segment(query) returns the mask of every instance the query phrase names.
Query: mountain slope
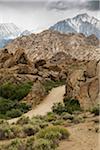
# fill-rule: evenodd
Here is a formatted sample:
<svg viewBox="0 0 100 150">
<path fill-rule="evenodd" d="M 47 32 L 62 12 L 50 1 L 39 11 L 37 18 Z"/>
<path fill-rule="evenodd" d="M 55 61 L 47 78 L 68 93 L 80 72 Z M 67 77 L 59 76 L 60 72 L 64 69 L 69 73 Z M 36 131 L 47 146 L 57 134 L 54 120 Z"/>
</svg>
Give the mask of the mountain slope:
<svg viewBox="0 0 100 150">
<path fill-rule="evenodd" d="M 81 15 L 77 15 L 76 17 L 65 19 L 67 20 L 63 20 L 57 23 L 51 27 L 50 28 L 50 29 L 58 31 L 62 33 L 71 33 L 69 32 L 74 33 L 82 33 L 86 35 L 87 36 L 92 35 L 90 34 L 95 34 L 99 39 L 100 37 L 100 21 L 93 17 L 88 16 L 87 14 L 79 14 Z"/>
<path fill-rule="evenodd" d="M 20 36 L 23 36 L 31 34 L 28 30 L 22 31 L 14 24 L 12 23 L 1 23 L 0 26 L 0 48 L 2 48 L 8 43 L 14 39 Z"/>
<path fill-rule="evenodd" d="M 21 33 L 21 31 L 15 24 L 11 23 L 1 23 L 0 26 L 0 48 L 2 48 L 3 47 L 13 39 L 14 39 L 20 35 Z"/>
<path fill-rule="evenodd" d="M 10 53 L 15 53 L 15 51 L 21 47 L 21 48 L 25 49 L 25 50 L 28 55 L 29 59 L 32 61 L 42 59 L 48 59 L 52 57 L 54 55 L 59 52 L 64 52 L 68 55 L 70 55 L 74 58 L 80 59 L 100 59 L 100 51 L 98 47 L 99 47 L 99 41 L 96 37 L 95 35 L 90 35 L 92 36 L 87 37 L 82 34 L 70 34 L 72 33 L 66 34 L 60 34 L 62 33 L 55 31 L 47 30 L 37 34 L 32 34 L 28 36 L 25 36 L 19 37 L 11 42 L 6 47 Z"/>
<path fill-rule="evenodd" d="M 21 31 L 15 24 L 11 23 L 4 23 L 0 24 L 0 37 L 5 38 L 13 38 L 18 37 L 21 33 Z"/>
</svg>

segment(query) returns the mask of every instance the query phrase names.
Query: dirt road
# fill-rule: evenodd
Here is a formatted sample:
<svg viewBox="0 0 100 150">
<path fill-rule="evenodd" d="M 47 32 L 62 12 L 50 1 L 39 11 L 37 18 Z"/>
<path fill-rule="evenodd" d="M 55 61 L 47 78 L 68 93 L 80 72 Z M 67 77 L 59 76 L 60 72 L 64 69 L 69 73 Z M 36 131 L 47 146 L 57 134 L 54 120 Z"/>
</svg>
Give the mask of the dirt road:
<svg viewBox="0 0 100 150">
<path fill-rule="evenodd" d="M 50 112 L 52 107 L 54 103 L 61 102 L 63 101 L 63 97 L 65 92 L 65 86 L 59 86 L 61 87 L 54 88 L 50 91 L 49 95 L 38 105 L 37 106 L 35 109 L 33 109 L 25 114 L 23 115 L 25 116 L 29 116 L 27 117 L 32 118 L 33 115 L 36 115 L 34 116 L 39 115 L 44 115 L 48 112 Z M 16 122 L 16 121 L 20 118 L 15 118 L 7 121 L 10 123 Z"/>
<path fill-rule="evenodd" d="M 59 146 L 58 150 L 99 150 L 100 142 L 99 144 L 100 133 L 96 133 L 95 128 L 96 130 L 95 124 L 93 122 L 89 121 L 90 122 L 80 123 L 80 124 L 69 127 L 67 127 L 67 128 L 70 133 L 70 139 L 68 140 L 66 140 L 60 143 L 60 148 Z"/>
</svg>

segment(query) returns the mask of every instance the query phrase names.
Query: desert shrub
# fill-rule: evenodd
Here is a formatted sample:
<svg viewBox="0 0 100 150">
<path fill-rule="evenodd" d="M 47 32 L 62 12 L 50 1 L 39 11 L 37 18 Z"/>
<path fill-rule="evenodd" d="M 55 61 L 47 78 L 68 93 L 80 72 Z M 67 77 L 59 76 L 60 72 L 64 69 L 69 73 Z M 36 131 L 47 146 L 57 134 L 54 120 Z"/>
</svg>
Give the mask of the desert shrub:
<svg viewBox="0 0 100 150">
<path fill-rule="evenodd" d="M 73 120 L 71 121 L 75 124 L 82 123 L 84 122 L 84 118 L 83 117 L 79 115 L 80 116 L 74 116 Z"/>
<path fill-rule="evenodd" d="M 81 110 L 79 101 L 75 99 L 66 99 L 65 97 L 64 102 L 64 104 L 67 111 L 68 112 L 72 114 L 74 111 L 80 111 Z"/>
<path fill-rule="evenodd" d="M 39 127 L 35 125 L 36 126 L 30 125 L 32 124 L 28 124 L 23 126 L 23 130 L 26 136 L 31 136 L 36 134 L 40 129 Z"/>
<path fill-rule="evenodd" d="M 33 149 L 36 150 L 55 150 L 55 149 L 57 146 L 53 144 L 53 142 L 47 139 L 38 139 L 34 142 Z"/>
<path fill-rule="evenodd" d="M 92 113 L 96 116 L 100 114 L 100 105 L 98 103 L 98 105 L 92 108 L 91 113 Z"/>
<path fill-rule="evenodd" d="M 30 82 L 24 83 L 20 85 L 16 85 L 12 83 L 7 82 L 0 86 L 0 118 L 5 119 L 7 119 L 21 116 L 21 115 L 29 110 L 30 110 L 31 106 L 27 105 L 29 104 L 23 103 L 21 102 L 20 104 L 19 100 L 20 100 L 26 96 L 29 92 L 32 86 L 32 83 Z"/>
<path fill-rule="evenodd" d="M 18 124 L 22 125 L 30 123 L 30 121 L 29 117 L 21 116 L 23 117 L 19 118 L 16 124 Z"/>
<path fill-rule="evenodd" d="M 57 139 L 64 139 L 69 137 L 69 131 L 68 133 L 67 129 L 64 128 L 59 126 L 50 126 L 46 127 L 46 128 L 41 130 L 37 133 L 36 137 L 39 138 L 50 139 L 48 140 L 52 139 L 50 140 Z"/>
<path fill-rule="evenodd" d="M 6 116 L 9 118 L 13 118 L 18 117 L 22 115 L 22 111 L 21 113 L 20 109 L 12 109 L 6 112 Z"/>
<path fill-rule="evenodd" d="M 0 96 L 7 99 L 14 100 L 20 100 L 24 98 L 29 92 L 32 86 L 32 83 L 30 82 L 24 83 L 20 85 L 12 84 L 14 83 L 6 82 L 8 83 L 4 83 L 4 84 L 0 86 Z"/>
<path fill-rule="evenodd" d="M 30 106 L 29 106 L 25 103 L 20 103 L 16 101 L 11 100 L 2 98 L 0 98 L 0 118 L 3 119 L 7 119 L 21 116 L 23 113 L 28 111 L 29 109 L 30 111 Z"/>
<path fill-rule="evenodd" d="M 26 146 L 27 150 L 32 150 L 33 148 L 34 140 L 35 140 L 34 136 L 29 136 L 28 138 L 27 136 L 26 142 Z"/>
<path fill-rule="evenodd" d="M 23 127 L 18 125 L 12 125 L 11 124 L 10 129 L 13 133 L 13 137 L 14 136 L 13 138 L 19 137 L 21 138 L 26 136 L 25 135 L 23 131 Z"/>
<path fill-rule="evenodd" d="M 10 110 L 15 107 L 16 103 L 11 100 L 2 98 L 0 98 L 0 112 L 1 114 L 5 114 L 5 111 L 6 113 L 9 109 Z"/>
<path fill-rule="evenodd" d="M 5 126 L 4 127 L 0 127 L 0 140 L 9 139 L 13 138 L 13 133 L 9 127 Z"/>
<path fill-rule="evenodd" d="M 59 102 L 60 103 L 54 103 L 54 105 L 52 107 L 52 111 L 57 114 L 60 115 L 64 112 L 66 111 L 66 110 L 63 104 Z"/>
<path fill-rule="evenodd" d="M 74 119 L 74 115 L 71 114 L 67 112 L 63 112 L 61 115 L 62 119 L 67 120 L 67 119 L 72 120 Z"/>
<path fill-rule="evenodd" d="M 50 80 L 46 81 L 45 80 L 44 85 L 45 89 L 47 93 L 53 88 L 60 86 L 65 84 L 65 80 L 58 80 L 56 81 Z"/>
<path fill-rule="evenodd" d="M 71 114 L 75 112 L 76 111 L 81 111 L 80 105 L 78 100 L 70 99 L 64 99 L 64 102 L 62 103 L 58 102 L 60 103 L 55 103 L 52 108 L 52 111 L 57 114 L 60 115 L 63 113 L 67 112 Z"/>
<path fill-rule="evenodd" d="M 57 126 L 58 125 L 64 125 L 65 124 L 64 120 L 60 118 L 61 119 L 58 119 L 54 121 L 52 121 L 52 124 Z"/>
<path fill-rule="evenodd" d="M 46 117 L 36 116 L 38 117 L 34 117 L 32 118 L 30 123 L 33 125 L 35 125 L 41 128 L 46 128 L 44 127 L 48 126 L 49 122 L 47 122 L 44 118 Z"/>
<path fill-rule="evenodd" d="M 8 126 L 7 125 L 9 126 L 9 123 L 6 121 L 8 120 L 0 119 L 0 126 L 6 126 L 4 125 Z"/>
<path fill-rule="evenodd" d="M 45 121 L 50 122 L 55 121 L 57 118 L 56 114 L 55 114 L 51 112 L 49 114 L 48 112 L 44 119 Z"/>
<path fill-rule="evenodd" d="M 31 109 L 31 105 L 24 103 L 18 103 L 17 110 L 18 108 L 21 112 L 25 113 Z"/>
<path fill-rule="evenodd" d="M 5 145 L 5 150 L 26 150 L 26 144 L 21 140 L 17 138 L 15 139 L 11 142 L 11 143 L 6 146 Z"/>
</svg>

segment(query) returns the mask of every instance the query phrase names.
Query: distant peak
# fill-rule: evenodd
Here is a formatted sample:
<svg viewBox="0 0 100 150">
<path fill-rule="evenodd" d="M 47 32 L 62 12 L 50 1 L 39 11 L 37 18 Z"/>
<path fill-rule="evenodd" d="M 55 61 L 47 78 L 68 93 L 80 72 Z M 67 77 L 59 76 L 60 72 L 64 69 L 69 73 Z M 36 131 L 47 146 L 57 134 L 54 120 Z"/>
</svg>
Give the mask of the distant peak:
<svg viewBox="0 0 100 150">
<path fill-rule="evenodd" d="M 73 17 L 73 19 L 76 18 L 84 18 L 82 17 L 88 18 L 90 16 L 86 13 L 82 13 L 84 14 L 78 14 L 77 16 Z"/>
<path fill-rule="evenodd" d="M 100 37 L 100 21 L 98 20 L 94 17 L 90 16 L 86 13 L 82 13 L 84 14 L 79 14 L 72 18 L 68 18 L 57 23 L 53 26 L 52 25 L 52 29 L 58 31 L 62 33 L 82 33 L 86 35 L 87 36 L 92 35 L 90 34 L 95 34 L 99 39 Z"/>
<path fill-rule="evenodd" d="M 82 13 L 84 14 L 80 14 L 77 16 L 88 16 L 88 14 L 86 13 Z"/>
</svg>

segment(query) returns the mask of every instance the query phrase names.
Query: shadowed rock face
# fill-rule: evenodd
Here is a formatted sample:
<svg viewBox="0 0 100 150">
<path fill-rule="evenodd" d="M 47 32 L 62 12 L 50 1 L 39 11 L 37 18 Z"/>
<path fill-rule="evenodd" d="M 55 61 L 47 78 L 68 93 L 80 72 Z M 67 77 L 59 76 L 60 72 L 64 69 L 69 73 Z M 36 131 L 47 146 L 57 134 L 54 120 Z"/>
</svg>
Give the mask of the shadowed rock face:
<svg viewBox="0 0 100 150">
<path fill-rule="evenodd" d="M 95 61 L 89 61 L 84 65 L 83 69 L 79 68 L 78 70 L 73 70 L 69 75 L 67 79 L 66 88 L 66 98 L 73 98 L 78 99 L 82 108 L 86 110 L 90 108 L 91 107 L 92 107 L 97 104 L 97 100 L 99 93 L 100 89 L 99 88 L 99 81 L 98 66 L 98 62 L 94 60 Z"/>
</svg>

